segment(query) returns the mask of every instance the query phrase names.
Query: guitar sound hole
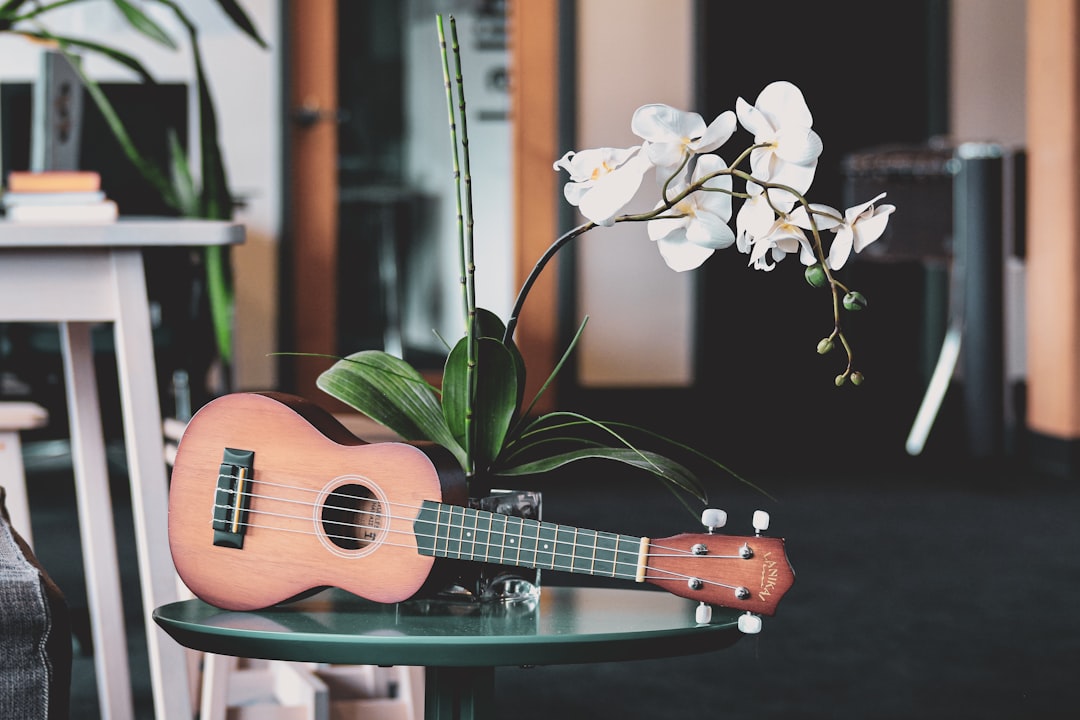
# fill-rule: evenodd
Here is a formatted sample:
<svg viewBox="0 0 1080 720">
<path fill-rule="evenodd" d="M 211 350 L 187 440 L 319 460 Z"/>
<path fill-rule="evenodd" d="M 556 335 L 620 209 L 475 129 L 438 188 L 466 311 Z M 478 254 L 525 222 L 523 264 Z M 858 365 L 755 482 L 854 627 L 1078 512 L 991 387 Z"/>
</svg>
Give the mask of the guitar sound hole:
<svg viewBox="0 0 1080 720">
<path fill-rule="evenodd" d="M 367 487 L 357 484 L 347 484 L 338 487 L 326 497 L 321 513 L 322 527 L 328 538 L 333 544 L 344 550 L 359 550 L 376 541 L 383 527 L 384 519 L 382 504 Z"/>
</svg>

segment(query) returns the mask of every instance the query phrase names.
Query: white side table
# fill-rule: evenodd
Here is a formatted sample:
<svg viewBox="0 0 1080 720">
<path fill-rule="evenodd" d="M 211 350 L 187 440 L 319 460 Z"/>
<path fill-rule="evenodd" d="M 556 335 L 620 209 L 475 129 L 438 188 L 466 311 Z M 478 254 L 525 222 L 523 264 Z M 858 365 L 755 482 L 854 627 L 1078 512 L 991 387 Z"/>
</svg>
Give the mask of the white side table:
<svg viewBox="0 0 1080 720">
<path fill-rule="evenodd" d="M 90 334 L 93 324 L 107 322 L 113 326 L 140 582 L 156 718 L 164 720 L 189 720 L 192 716 L 183 648 L 168 640 L 152 619 L 152 609 L 180 598 L 167 538 L 168 496 L 161 417 L 142 253 L 142 248 L 238 244 L 244 241 L 243 227 L 231 222 L 160 218 L 126 218 L 109 225 L 37 225 L 0 222 L 0 322 L 56 322 L 60 326 L 78 511 L 102 718 L 131 720 L 134 714 L 101 415 Z"/>
</svg>

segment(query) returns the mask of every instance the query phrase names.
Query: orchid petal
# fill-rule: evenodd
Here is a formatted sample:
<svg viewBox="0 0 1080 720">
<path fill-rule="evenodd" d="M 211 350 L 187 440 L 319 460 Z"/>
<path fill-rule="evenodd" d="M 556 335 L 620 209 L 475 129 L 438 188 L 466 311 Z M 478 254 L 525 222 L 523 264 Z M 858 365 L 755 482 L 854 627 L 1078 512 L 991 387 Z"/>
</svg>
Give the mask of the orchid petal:
<svg viewBox="0 0 1080 720">
<path fill-rule="evenodd" d="M 785 126 L 776 134 L 776 147 L 775 151 L 778 157 L 787 162 L 803 165 L 814 163 L 820 155 L 823 149 L 823 144 L 819 135 L 808 127 L 797 127 Z"/>
<path fill-rule="evenodd" d="M 776 81 L 765 87 L 758 96 L 754 105 L 769 119 L 772 126 L 777 128 L 792 125 L 806 127 L 811 127 L 813 123 L 812 115 L 807 106 L 802 92 L 792 83 L 785 81 Z"/>
<path fill-rule="evenodd" d="M 705 130 L 699 139 L 690 144 L 691 149 L 697 153 L 707 153 L 717 149 L 730 139 L 736 128 L 736 117 L 734 112 L 726 111 L 717 117 Z"/>
<path fill-rule="evenodd" d="M 599 225 L 610 225 L 616 216 L 633 198 L 640 186 L 644 174 L 652 165 L 645 154 L 638 154 L 623 165 L 596 180 L 592 188 L 580 200 L 578 207 L 582 214 L 591 221 Z"/>
<path fill-rule="evenodd" d="M 828 258 L 828 265 L 833 270 L 840 270 L 846 262 L 852 249 L 854 233 L 850 226 L 844 225 L 838 230 L 831 246 Z"/>
<path fill-rule="evenodd" d="M 662 257 L 669 268 L 678 272 L 695 269 L 704 263 L 715 251 L 711 248 L 707 248 L 687 241 L 684 234 L 674 233 L 672 235 L 657 241 L 658 248 Z"/>
<path fill-rule="evenodd" d="M 847 209 L 844 214 L 845 219 L 849 224 L 853 224 L 864 212 L 873 207 L 876 202 L 886 196 L 886 192 L 882 192 L 874 198 L 859 205 Z"/>
<path fill-rule="evenodd" d="M 687 225 L 686 234 L 687 240 L 699 246 L 717 249 L 726 248 L 735 242 L 735 236 L 725 219 L 714 214 L 706 212 L 701 212 L 694 217 L 694 221 Z"/>
<path fill-rule="evenodd" d="M 664 238 L 678 231 L 686 226 L 687 218 L 683 217 L 677 218 L 665 218 L 661 217 L 650 221 L 646 223 L 647 230 L 650 240 L 656 241 Z"/>
<path fill-rule="evenodd" d="M 841 224 L 839 211 L 829 206 L 821 204 L 810 204 L 810 209 L 815 213 L 814 220 L 819 231 L 829 230 Z M 813 229 L 810 219 L 805 207 L 801 205 L 790 213 L 789 220 L 798 227 L 808 230 Z"/>
<path fill-rule="evenodd" d="M 864 248 L 881 237 L 885 230 L 890 214 L 895 210 L 895 206 L 889 205 L 884 205 L 877 208 L 873 216 L 857 223 L 854 227 L 853 249 L 857 252 L 861 252 Z"/>
<path fill-rule="evenodd" d="M 705 124 L 699 113 L 685 112 L 664 104 L 649 104 L 636 109 L 631 121 L 631 130 L 640 137 L 651 142 L 676 142 L 685 141 L 702 136 L 706 130 Z"/>
<path fill-rule="evenodd" d="M 759 136 L 770 135 L 775 131 L 769 120 L 762 112 L 739 97 L 736 104 L 736 113 L 739 123 L 750 133 L 755 136 L 755 142 Z"/>
</svg>

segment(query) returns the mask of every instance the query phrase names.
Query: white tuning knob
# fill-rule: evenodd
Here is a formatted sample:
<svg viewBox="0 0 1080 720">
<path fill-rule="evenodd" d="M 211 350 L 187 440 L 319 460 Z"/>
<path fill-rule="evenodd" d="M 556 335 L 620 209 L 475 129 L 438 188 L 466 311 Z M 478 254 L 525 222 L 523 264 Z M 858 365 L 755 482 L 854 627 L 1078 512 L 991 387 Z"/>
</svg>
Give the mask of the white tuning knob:
<svg viewBox="0 0 1080 720">
<path fill-rule="evenodd" d="M 770 521 L 770 517 L 768 512 L 760 510 L 754 512 L 752 522 L 752 524 L 758 534 L 762 533 L 768 529 Z"/>
<path fill-rule="evenodd" d="M 712 614 L 712 607 L 704 602 L 702 602 L 696 607 L 695 620 L 698 625 L 706 625 L 711 622 Z"/>
<path fill-rule="evenodd" d="M 738 617 L 738 629 L 745 634 L 756 634 L 760 633 L 762 626 L 762 621 L 760 617 L 748 612 Z"/>
<path fill-rule="evenodd" d="M 724 510 L 713 508 L 707 508 L 702 512 L 701 519 L 702 524 L 708 529 L 710 533 L 716 529 L 726 525 L 727 519 L 727 514 Z"/>
</svg>

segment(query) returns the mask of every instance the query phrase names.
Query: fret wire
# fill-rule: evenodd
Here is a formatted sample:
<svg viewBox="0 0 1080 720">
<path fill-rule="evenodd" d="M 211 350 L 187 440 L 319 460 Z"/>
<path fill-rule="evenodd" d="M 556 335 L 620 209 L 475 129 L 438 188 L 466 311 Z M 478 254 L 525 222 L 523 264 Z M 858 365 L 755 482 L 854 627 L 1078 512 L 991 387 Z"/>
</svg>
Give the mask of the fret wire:
<svg viewBox="0 0 1080 720">
<path fill-rule="evenodd" d="M 559 571 L 606 575 L 615 578 L 634 578 L 637 568 L 637 550 L 640 539 L 611 533 L 606 533 L 470 509 L 445 508 L 437 503 L 433 503 L 436 516 L 437 536 L 435 554 L 445 557 L 459 557 L 498 563 L 543 568 Z M 455 547 L 451 531 L 455 525 L 462 531 L 470 524 L 476 529 L 472 536 L 459 540 L 460 547 Z M 520 554 L 525 539 L 535 543 L 535 547 L 525 547 L 525 555 Z M 487 539 L 483 535 L 482 524 L 486 518 L 489 530 Z M 516 557 L 506 552 L 507 547 L 517 548 Z M 493 557 L 492 547 L 499 547 L 498 557 Z M 534 532 L 526 532 L 526 525 L 536 528 Z M 483 554 L 477 548 L 477 543 L 484 549 Z"/>
</svg>

